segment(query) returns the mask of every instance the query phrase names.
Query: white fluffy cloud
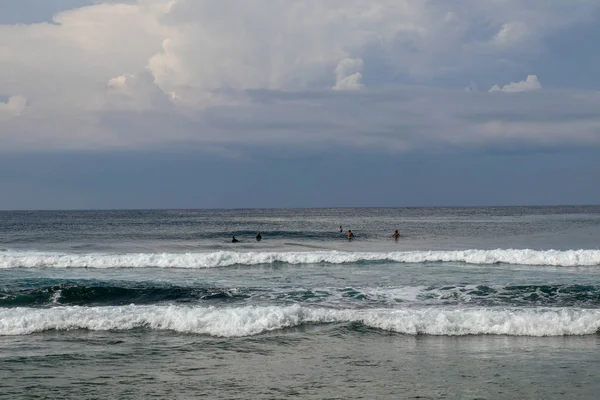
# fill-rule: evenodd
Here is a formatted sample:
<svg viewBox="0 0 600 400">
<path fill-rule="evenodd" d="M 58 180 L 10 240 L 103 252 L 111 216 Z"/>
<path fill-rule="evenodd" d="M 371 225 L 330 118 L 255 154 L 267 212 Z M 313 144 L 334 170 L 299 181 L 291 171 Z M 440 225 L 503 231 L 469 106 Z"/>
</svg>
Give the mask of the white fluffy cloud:
<svg viewBox="0 0 600 400">
<path fill-rule="evenodd" d="M 24 109 L 27 103 L 27 99 L 24 96 L 18 95 L 12 96 L 5 102 L 0 102 L 0 118 L 7 118 L 17 116 L 19 116 Z"/>
<path fill-rule="evenodd" d="M 364 63 L 362 59 L 353 59 L 345 58 L 339 62 L 335 70 L 336 79 L 336 83 L 333 89 L 336 90 L 352 90 L 359 89 L 364 86 L 360 82 L 362 76 L 361 72 L 364 66 Z"/>
<path fill-rule="evenodd" d="M 6 120 L 0 131 L 5 142 L 24 147 L 49 141 L 55 147 L 148 146 L 174 142 L 227 143 L 289 142 L 294 121 L 317 127 L 324 137 L 344 143 L 371 142 L 358 133 L 350 137 L 340 128 L 356 126 L 355 110 L 347 100 L 401 98 L 409 85 L 434 86 L 441 81 L 452 87 L 465 87 L 465 76 L 510 69 L 520 74 L 529 57 L 544 51 L 543 38 L 589 18 L 599 7 L 593 2 L 574 2 L 565 0 L 498 1 L 462 0 L 453 3 L 442 0 L 294 0 L 277 2 L 266 0 L 110 0 L 98 0 L 96 4 L 62 12 L 50 23 L 0 25 L 0 95 L 23 94 L 0 105 L 0 115 L 22 116 Z M 451 88 L 425 89 L 410 104 L 412 126 L 423 130 L 393 128 L 400 122 L 372 110 L 376 103 L 394 115 L 399 114 L 388 102 L 370 101 L 361 110 L 381 116 L 368 131 L 382 132 L 401 147 L 411 147 L 406 138 L 409 130 L 414 137 L 429 137 L 432 126 L 448 124 L 455 136 L 444 141 L 468 141 L 461 132 L 471 132 L 474 144 L 479 140 L 472 127 L 491 132 L 507 128 L 511 123 L 493 120 L 491 125 L 474 124 L 430 107 L 447 107 L 436 98 Z M 254 129 L 250 138 L 241 125 L 238 133 L 225 128 L 218 115 L 244 119 L 249 126 L 266 126 L 265 130 Z M 523 81 L 494 87 L 492 91 L 520 91 L 541 88 L 535 74 Z M 256 92 L 291 94 L 298 109 L 292 112 L 278 96 L 264 95 L 273 102 L 270 106 L 257 102 Z M 497 100 L 486 93 L 472 93 L 484 104 L 494 105 Z M 460 89 L 458 97 L 442 95 L 447 101 L 470 104 Z M 338 121 L 316 118 L 322 112 L 336 114 Z M 347 104 L 347 116 L 332 99 Z M 490 75 L 488 85 L 500 79 Z M 525 129 L 518 135 L 534 135 Z M 286 111 L 276 116 L 273 110 Z M 453 107 L 455 114 L 464 112 Z"/>
<path fill-rule="evenodd" d="M 501 87 L 496 84 L 490 88 L 489 92 L 505 92 L 509 93 L 520 92 L 532 91 L 542 89 L 542 87 L 538 80 L 537 75 L 528 75 L 524 81 L 512 82 L 508 84 Z"/>
</svg>

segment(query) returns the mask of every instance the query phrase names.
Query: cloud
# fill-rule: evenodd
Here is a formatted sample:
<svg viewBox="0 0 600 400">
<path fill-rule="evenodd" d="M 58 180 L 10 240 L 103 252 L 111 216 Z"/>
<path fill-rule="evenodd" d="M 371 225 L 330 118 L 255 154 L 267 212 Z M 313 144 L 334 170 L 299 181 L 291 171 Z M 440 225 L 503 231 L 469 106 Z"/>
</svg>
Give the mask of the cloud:
<svg viewBox="0 0 600 400">
<path fill-rule="evenodd" d="M 502 46 L 508 46 L 520 43 L 524 39 L 531 35 L 528 30 L 527 24 L 521 21 L 517 21 L 515 22 L 509 22 L 502 25 L 502 26 L 495 36 L 494 41 L 498 44 Z"/>
<path fill-rule="evenodd" d="M 524 81 L 516 82 L 512 82 L 508 84 L 501 87 L 497 84 L 490 88 L 489 92 L 505 92 L 509 93 L 520 92 L 532 91 L 542 89 L 542 87 L 538 80 L 537 75 L 528 75 Z"/>
<path fill-rule="evenodd" d="M 26 100 L 27 112 L 0 125 L 4 149 L 126 147 L 189 145 L 246 146 L 296 145 L 317 146 L 327 141 L 338 146 L 366 146 L 400 150 L 460 146 L 485 146 L 509 138 L 549 143 L 541 132 L 548 127 L 542 118 L 525 121 L 495 118 L 484 121 L 465 117 L 470 107 L 489 107 L 479 115 L 490 115 L 491 110 L 503 110 L 514 116 L 511 102 L 476 90 L 528 70 L 528 62 L 545 49 L 545 39 L 589 19 L 600 7 L 596 2 L 502 0 L 493 2 L 432 0 L 417 2 L 410 0 L 297 0 L 290 2 L 220 0 L 153 0 L 99 1 L 94 4 L 57 13 L 51 23 L 0 25 L 0 90 L 4 93 L 20 93 Z M 573 142 L 596 142 L 597 135 L 591 118 L 576 119 L 582 132 L 570 136 Z M 542 87 L 533 74 L 524 81 L 491 88 L 500 91 L 523 91 Z M 569 100 L 575 94 L 583 96 L 576 102 L 587 111 L 596 101 L 577 90 L 562 95 Z M 572 109 L 567 102 L 557 98 L 551 110 Z M 563 134 L 555 133 L 553 144 L 570 140 Z M 461 89 L 468 81 L 472 94 Z M 552 86 L 544 77 L 545 93 Z M 6 116 L 9 102 L 0 107 Z"/>
<path fill-rule="evenodd" d="M 106 82 L 113 77 L 143 70 L 150 56 L 160 50 L 160 41 L 167 31 L 156 19 L 161 8 L 152 1 L 144 2 L 145 6 L 126 4 L 99 4 L 65 11 L 56 15 L 52 23 L 39 23 L 24 25 L 0 25 L 0 87 L 4 92 L 21 93 L 31 100 L 32 108 L 43 109 L 50 113 L 59 109 L 64 110 L 69 109 L 76 113 L 82 110 L 99 110 L 105 105 L 107 92 Z"/>
<path fill-rule="evenodd" d="M 141 111 L 157 109 L 168 109 L 173 107 L 172 99 L 168 94 L 161 91 L 154 83 L 151 74 L 147 71 L 141 71 L 137 73 L 129 73 L 110 78 L 107 83 L 107 91 L 105 99 L 106 101 L 103 110 L 130 110 Z"/>
<path fill-rule="evenodd" d="M 332 90 L 354 90 L 362 88 L 364 86 L 360 82 L 362 76 L 361 72 L 364 66 L 364 63 L 362 59 L 357 59 L 345 58 L 339 62 L 335 70 L 336 79 L 336 83 Z"/>
<path fill-rule="evenodd" d="M 5 102 L 0 102 L 0 119 L 4 118 L 8 118 L 20 115 L 25 108 L 27 104 L 27 99 L 23 96 L 17 95 L 11 97 Z"/>
<path fill-rule="evenodd" d="M 523 96 L 498 96 L 485 92 L 464 92 L 461 88 L 450 89 L 415 86 L 402 86 L 387 90 L 333 91 L 328 89 L 316 91 L 285 91 L 253 90 L 245 91 L 246 101 L 236 105 L 216 106 L 193 112 L 184 111 L 172 105 L 123 110 L 107 109 L 100 113 L 83 114 L 77 119 L 67 118 L 64 113 L 45 119 L 46 126 L 43 130 L 30 119 L 14 118 L 4 123 L 4 132 L 19 132 L 19 135 L 3 136 L 3 149 L 23 150 L 27 148 L 46 151 L 65 149 L 219 149 L 240 153 L 249 148 L 278 150 L 287 149 L 298 152 L 353 149 L 363 151 L 400 153 L 417 152 L 473 151 L 499 149 L 585 147 L 600 146 L 600 99 L 567 91 L 548 90 L 531 92 Z"/>
<path fill-rule="evenodd" d="M 431 79 L 461 76 L 475 68 L 489 68 L 539 48 L 542 37 L 588 17 L 593 4 L 588 2 L 568 7 L 562 2 L 533 1 L 527 6 L 516 0 L 488 3 L 472 0 L 463 0 L 453 4 L 440 0 L 417 2 L 406 0 L 334 0 L 326 2 L 315 0 L 298 0 L 289 4 L 259 0 L 240 1 L 180 0 L 140 0 L 124 2 L 103 2 L 62 12 L 56 15 L 52 24 L 0 25 L 0 60 L 3 64 L 0 86 L 6 91 L 24 93 L 28 98 L 51 97 L 54 104 L 100 108 L 104 101 L 102 91 L 110 78 L 148 71 L 156 85 L 168 96 L 190 106 L 201 107 L 211 104 L 214 91 L 255 89 L 292 90 L 357 87 L 361 85 L 382 86 L 401 77 L 408 83 L 428 83 Z M 345 60 L 363 60 L 361 69 L 340 77 L 337 69 Z"/>
</svg>

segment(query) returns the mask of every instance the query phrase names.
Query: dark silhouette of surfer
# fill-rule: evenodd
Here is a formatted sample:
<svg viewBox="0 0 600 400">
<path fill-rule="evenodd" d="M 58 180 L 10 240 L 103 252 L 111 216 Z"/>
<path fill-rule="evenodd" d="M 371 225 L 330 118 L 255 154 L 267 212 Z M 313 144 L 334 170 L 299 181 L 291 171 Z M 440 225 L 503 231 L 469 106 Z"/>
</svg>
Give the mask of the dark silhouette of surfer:
<svg viewBox="0 0 600 400">
<path fill-rule="evenodd" d="M 263 240 L 262 239 L 262 237 L 259 231 L 256 236 L 256 240 L 259 241 Z"/>
<path fill-rule="evenodd" d="M 234 237 L 236 236 L 233 236 L 231 242 L 233 243 L 235 243 L 240 242 Z"/>
</svg>

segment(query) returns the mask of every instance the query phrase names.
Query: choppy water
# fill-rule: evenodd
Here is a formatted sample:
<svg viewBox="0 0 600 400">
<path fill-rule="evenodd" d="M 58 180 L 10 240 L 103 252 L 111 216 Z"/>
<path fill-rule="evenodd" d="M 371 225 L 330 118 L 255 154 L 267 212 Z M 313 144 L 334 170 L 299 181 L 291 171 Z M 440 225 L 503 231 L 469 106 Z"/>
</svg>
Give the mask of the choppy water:
<svg viewBox="0 0 600 400">
<path fill-rule="evenodd" d="M 128 398 L 158 397 L 267 398 L 595 398 L 600 386 L 596 366 L 600 360 L 600 207 L 514 207 L 492 208 L 261 210 L 179 211 L 0 212 L 0 378 L 0 388 L 9 398 L 36 397 L 105 397 Z M 336 230 L 340 224 L 357 234 L 351 243 Z M 390 235 L 397 228 L 403 236 L 396 243 Z M 264 236 L 260 243 L 253 240 L 257 230 Z M 229 242 L 234 234 L 240 243 Z"/>
</svg>

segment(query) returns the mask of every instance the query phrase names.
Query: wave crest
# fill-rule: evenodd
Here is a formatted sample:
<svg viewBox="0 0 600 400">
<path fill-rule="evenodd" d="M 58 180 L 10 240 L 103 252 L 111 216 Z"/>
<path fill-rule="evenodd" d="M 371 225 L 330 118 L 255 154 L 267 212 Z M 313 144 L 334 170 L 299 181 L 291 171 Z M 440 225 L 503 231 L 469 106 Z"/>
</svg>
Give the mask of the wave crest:
<svg viewBox="0 0 600 400">
<path fill-rule="evenodd" d="M 361 323 L 368 327 L 410 335 L 483 335 L 544 336 L 585 335 L 597 333 L 600 328 L 600 310 L 582 309 L 488 309 L 484 308 L 455 310 L 439 309 L 424 309 L 394 310 L 390 309 L 364 310 L 313 308 L 298 306 L 249 306 L 234 308 L 167 306 L 131 306 L 118 307 L 58 307 L 46 309 L 18 308 L 0 310 L 0 335 L 22 335 L 51 330 L 126 330 L 142 328 L 200 334 L 223 337 L 249 336 L 276 330 L 310 324 L 335 323 Z"/>
<path fill-rule="evenodd" d="M 225 267 L 235 265 L 253 265 L 278 263 L 293 264 L 309 264 L 326 263 L 333 264 L 375 262 L 421 263 L 430 262 L 460 262 L 470 264 L 494 264 L 499 263 L 519 265 L 558 266 L 572 267 L 579 266 L 600 266 L 600 250 L 565 250 L 497 249 L 493 250 L 418 251 L 400 252 L 348 252 L 330 251 L 308 252 L 242 252 L 222 251 L 207 253 L 139 253 L 119 254 L 97 253 L 59 253 L 26 251 L 22 252 L 10 251 L 0 253 L 0 268 L 45 268 L 49 267 L 64 268 L 125 268 L 146 267 L 169 268 L 204 268 Z"/>
</svg>

